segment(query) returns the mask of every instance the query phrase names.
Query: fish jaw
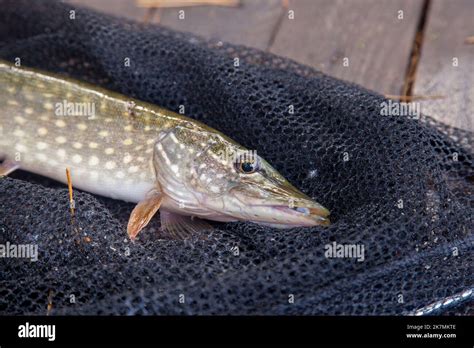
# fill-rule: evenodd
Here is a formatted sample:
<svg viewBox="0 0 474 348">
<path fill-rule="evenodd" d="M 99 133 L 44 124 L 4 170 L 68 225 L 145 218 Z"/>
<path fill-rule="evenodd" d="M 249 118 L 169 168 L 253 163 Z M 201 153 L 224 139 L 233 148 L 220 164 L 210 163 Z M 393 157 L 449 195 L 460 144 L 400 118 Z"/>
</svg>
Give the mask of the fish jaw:
<svg viewBox="0 0 474 348">
<path fill-rule="evenodd" d="M 273 216 L 278 215 L 280 223 L 272 223 L 260 222 L 260 224 L 279 228 L 305 227 L 316 226 L 326 226 L 330 225 L 329 214 L 328 210 L 318 204 L 318 208 L 296 207 L 291 208 L 287 206 L 277 205 L 268 205 L 263 207 L 262 215 Z"/>
<path fill-rule="evenodd" d="M 243 219 L 248 219 L 258 224 L 279 228 L 307 227 L 314 226 L 326 226 L 330 224 L 329 216 L 330 214 L 329 210 L 302 193 L 298 191 L 298 196 L 292 190 L 284 194 L 280 192 L 276 195 L 272 189 L 270 194 L 260 187 L 256 188 L 249 187 L 244 189 L 236 189 L 233 193 L 238 201 L 241 202 L 240 213 Z"/>
</svg>

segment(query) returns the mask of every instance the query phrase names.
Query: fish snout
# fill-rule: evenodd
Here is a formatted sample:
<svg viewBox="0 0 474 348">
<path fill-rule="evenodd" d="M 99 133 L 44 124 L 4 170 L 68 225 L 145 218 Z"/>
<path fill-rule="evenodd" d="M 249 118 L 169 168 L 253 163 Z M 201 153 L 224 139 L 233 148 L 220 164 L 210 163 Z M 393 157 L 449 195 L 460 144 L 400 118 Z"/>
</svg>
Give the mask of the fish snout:
<svg viewBox="0 0 474 348">
<path fill-rule="evenodd" d="M 275 206 L 276 211 L 281 215 L 283 212 L 284 218 L 288 219 L 289 224 L 295 223 L 297 225 L 307 226 L 324 225 L 329 225 L 330 223 L 329 214 L 330 216 L 330 211 L 326 208 L 320 204 L 314 201 L 310 200 L 300 200 L 295 202 L 291 201 L 290 204 L 286 205 Z"/>
</svg>

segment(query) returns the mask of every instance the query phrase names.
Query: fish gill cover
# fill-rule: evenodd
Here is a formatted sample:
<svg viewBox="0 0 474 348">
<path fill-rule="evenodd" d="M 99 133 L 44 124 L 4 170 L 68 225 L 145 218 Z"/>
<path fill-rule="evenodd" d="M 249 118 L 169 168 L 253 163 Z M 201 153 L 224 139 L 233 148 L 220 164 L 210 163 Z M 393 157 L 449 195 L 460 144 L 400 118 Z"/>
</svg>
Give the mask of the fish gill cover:
<svg viewBox="0 0 474 348">
<path fill-rule="evenodd" d="M 159 221 L 156 217 L 133 244 L 126 237 L 126 224 L 133 205 L 75 190 L 76 220 L 71 222 L 67 189 L 54 181 L 23 172 L 0 180 L 0 244 L 30 244 L 38 246 L 37 262 L 16 258 L 2 258 L 0 273 L 0 314 L 45 314 L 49 305 L 50 314 L 408 314 L 416 312 L 442 314 L 472 314 L 473 260 L 473 176 L 472 133 L 444 126 L 425 116 L 419 120 L 408 117 L 381 115 L 382 96 L 280 57 L 252 49 L 208 40 L 154 26 L 137 24 L 57 2 L 0 0 L 0 57 L 11 61 L 20 56 L 22 65 L 68 75 L 177 111 L 180 105 L 185 105 L 186 114 L 215 128 L 263 156 L 290 181 L 331 210 L 332 226 L 279 230 L 248 223 L 213 223 L 216 228 L 205 237 L 183 241 L 164 239 L 158 234 Z M 338 257 L 337 250 L 343 245 L 358 247 L 360 257 Z M 75 20 L 70 19 L 69 10 L 75 9 Z"/>
</svg>

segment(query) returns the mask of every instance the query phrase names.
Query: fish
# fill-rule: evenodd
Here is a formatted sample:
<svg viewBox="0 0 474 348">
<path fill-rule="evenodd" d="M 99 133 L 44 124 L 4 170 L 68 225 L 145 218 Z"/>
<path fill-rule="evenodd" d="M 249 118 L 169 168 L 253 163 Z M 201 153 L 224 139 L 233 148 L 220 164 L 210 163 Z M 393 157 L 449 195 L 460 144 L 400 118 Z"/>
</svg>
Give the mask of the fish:
<svg viewBox="0 0 474 348">
<path fill-rule="evenodd" d="M 66 183 L 65 168 L 70 170 L 75 188 L 94 194 L 136 204 L 130 215 L 126 232 L 133 241 L 159 209 L 162 229 L 178 239 L 185 239 L 196 233 L 212 228 L 208 220 L 224 222 L 245 221 L 277 228 L 330 225 L 329 210 L 296 188 L 254 150 L 249 150 L 217 130 L 187 116 L 74 79 L 0 60 L 0 175 L 6 176 L 15 170 L 20 169 Z"/>
</svg>

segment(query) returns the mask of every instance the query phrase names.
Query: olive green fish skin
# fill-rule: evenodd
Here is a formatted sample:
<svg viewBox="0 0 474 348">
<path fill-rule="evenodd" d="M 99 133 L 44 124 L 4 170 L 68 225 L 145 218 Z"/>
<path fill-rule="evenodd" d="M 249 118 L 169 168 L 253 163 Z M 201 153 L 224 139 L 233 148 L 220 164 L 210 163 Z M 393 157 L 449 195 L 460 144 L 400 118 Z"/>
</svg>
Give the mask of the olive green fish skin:
<svg viewBox="0 0 474 348">
<path fill-rule="evenodd" d="M 258 170 L 252 173 L 243 173 L 236 167 L 235 158 L 248 150 L 223 134 L 199 122 L 156 106 L 84 83 L 0 61 L 0 157 L 17 161 L 22 169 L 66 183 L 65 169 L 70 168 L 74 187 L 96 194 L 131 202 L 141 202 L 150 190 L 157 188 L 164 194 L 162 208 L 179 214 L 197 216 L 220 221 L 246 220 L 277 227 L 310 226 L 328 223 L 328 211 L 295 188 L 264 160 L 257 156 Z"/>
<path fill-rule="evenodd" d="M 1 82 L 0 87 L 0 102 L 2 106 L 0 128 L 0 155 L 19 160 L 22 169 L 43 175 L 65 182 L 65 168 L 70 167 L 73 174 L 74 186 L 104 196 L 137 203 L 149 189 L 155 185 L 155 176 L 152 161 L 154 143 L 160 132 L 173 127 L 180 123 L 190 121 L 186 117 L 161 109 L 155 106 L 133 100 L 116 93 L 104 90 L 70 80 L 46 75 L 30 69 L 16 68 L 7 63 L 0 63 Z M 85 105 L 83 115 L 68 115 L 65 102 Z"/>
</svg>

